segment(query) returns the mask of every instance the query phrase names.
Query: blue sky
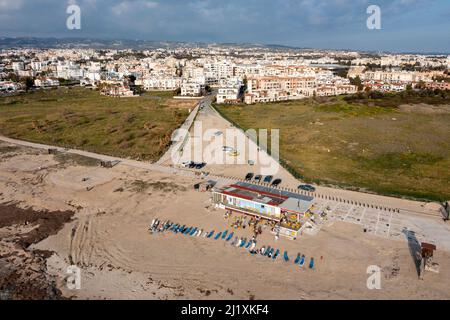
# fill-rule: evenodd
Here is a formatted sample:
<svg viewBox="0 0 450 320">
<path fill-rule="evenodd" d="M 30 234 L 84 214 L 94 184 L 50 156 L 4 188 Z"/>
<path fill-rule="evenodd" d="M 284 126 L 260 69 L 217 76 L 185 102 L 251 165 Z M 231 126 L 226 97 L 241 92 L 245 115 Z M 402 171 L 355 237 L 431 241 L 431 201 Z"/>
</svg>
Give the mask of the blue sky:
<svg viewBox="0 0 450 320">
<path fill-rule="evenodd" d="M 427 52 L 450 52 L 450 0 L 444 0 L 186 0 L 0 0 L 0 36 L 74 37 L 139 39 L 152 40 L 215 42 L 238 42 L 276 44 L 304 47 Z M 81 7 L 82 19 L 82 30 L 68 30 L 66 26 L 66 7 L 72 3 L 76 3 Z M 378 5 L 381 9 L 382 17 L 382 30 L 368 30 L 366 26 L 367 15 L 366 10 L 370 4 Z"/>
</svg>

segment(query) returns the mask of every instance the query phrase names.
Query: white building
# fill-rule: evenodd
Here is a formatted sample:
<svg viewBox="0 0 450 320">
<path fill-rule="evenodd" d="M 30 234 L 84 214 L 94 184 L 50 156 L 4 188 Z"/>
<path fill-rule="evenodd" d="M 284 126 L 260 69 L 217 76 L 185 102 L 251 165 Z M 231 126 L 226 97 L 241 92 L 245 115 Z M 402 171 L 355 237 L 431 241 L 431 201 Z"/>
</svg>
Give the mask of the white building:
<svg viewBox="0 0 450 320">
<path fill-rule="evenodd" d="M 46 78 L 39 78 L 35 79 L 34 84 L 34 86 L 39 87 L 56 87 L 60 85 L 59 81 L 56 79 L 48 78 L 48 77 Z"/>
<path fill-rule="evenodd" d="M 178 77 L 154 77 L 150 76 L 143 79 L 142 80 L 142 84 L 145 90 L 175 90 L 181 87 L 181 85 L 182 79 Z"/>
<path fill-rule="evenodd" d="M 241 87 L 239 84 L 238 86 L 230 87 L 223 87 L 218 89 L 217 99 L 217 103 L 221 104 L 224 103 L 239 103 L 240 101 L 240 95 Z"/>
<path fill-rule="evenodd" d="M 19 71 L 25 70 L 24 63 L 22 62 L 12 62 L 11 66 L 13 70 L 13 71 L 17 73 Z"/>
<path fill-rule="evenodd" d="M 181 95 L 184 96 L 198 97 L 202 96 L 203 92 L 204 92 L 205 86 L 198 83 L 188 82 L 184 82 L 181 86 Z"/>
</svg>

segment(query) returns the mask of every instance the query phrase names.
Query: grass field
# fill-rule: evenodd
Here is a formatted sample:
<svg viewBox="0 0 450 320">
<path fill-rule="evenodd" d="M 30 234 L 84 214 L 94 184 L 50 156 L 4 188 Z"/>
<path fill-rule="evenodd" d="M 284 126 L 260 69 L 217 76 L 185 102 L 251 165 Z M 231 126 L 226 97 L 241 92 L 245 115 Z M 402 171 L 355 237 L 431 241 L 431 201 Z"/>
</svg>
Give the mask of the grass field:
<svg viewBox="0 0 450 320">
<path fill-rule="evenodd" d="M 450 100 L 440 100 L 449 105 L 421 106 L 401 106 L 397 97 L 374 100 L 350 102 L 342 97 L 333 98 L 313 99 L 280 103 L 259 104 L 247 106 L 227 106 L 219 105 L 215 108 L 226 118 L 243 129 L 255 128 L 280 129 L 280 156 L 284 165 L 298 177 L 311 182 L 410 198 L 436 200 L 450 200 Z"/>
<path fill-rule="evenodd" d="M 171 92 L 151 92 L 135 98 L 116 98 L 101 96 L 97 91 L 81 88 L 61 88 L 56 90 L 48 90 L 8 97 L 0 97 L 0 134 L 10 137 L 66 147 L 75 148 L 116 156 L 145 160 L 156 161 L 165 151 L 169 145 L 172 132 L 182 124 L 188 115 L 188 109 L 193 108 L 195 102 L 173 100 Z"/>
</svg>

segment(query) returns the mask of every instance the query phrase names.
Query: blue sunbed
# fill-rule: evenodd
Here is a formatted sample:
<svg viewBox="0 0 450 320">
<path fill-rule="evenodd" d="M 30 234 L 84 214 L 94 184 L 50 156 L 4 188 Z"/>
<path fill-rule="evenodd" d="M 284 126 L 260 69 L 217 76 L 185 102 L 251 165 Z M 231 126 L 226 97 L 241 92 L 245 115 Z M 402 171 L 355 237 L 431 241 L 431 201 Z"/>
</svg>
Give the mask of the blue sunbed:
<svg viewBox="0 0 450 320">
<path fill-rule="evenodd" d="M 229 234 L 226 240 L 228 242 L 231 240 L 234 235 L 233 231 L 232 233 Z"/>
<path fill-rule="evenodd" d="M 193 236 L 198 230 L 198 228 L 194 228 L 189 234 L 191 236 Z"/>
<path fill-rule="evenodd" d="M 298 264 L 301 258 L 300 253 L 299 253 L 296 258 L 294 262 L 296 264 Z"/>
<path fill-rule="evenodd" d="M 224 231 L 222 235 L 222 239 L 225 239 L 227 235 L 228 231 L 227 229 L 226 231 Z"/>
<path fill-rule="evenodd" d="M 278 248 L 277 250 L 273 256 L 272 259 L 275 260 L 276 260 L 280 252 L 280 251 Z"/>
<path fill-rule="evenodd" d="M 315 266 L 314 259 L 315 258 L 311 258 L 309 266 L 310 269 L 314 269 L 314 264 Z"/>
<path fill-rule="evenodd" d="M 246 239 L 243 239 L 243 240 L 239 247 L 242 248 L 246 245 Z"/>
<path fill-rule="evenodd" d="M 186 235 L 190 233 L 192 229 L 192 227 L 189 227 L 188 230 L 187 228 L 183 234 Z"/>
<path fill-rule="evenodd" d="M 286 250 L 284 253 L 284 258 L 285 262 L 289 262 L 289 258 L 288 253 Z"/>
<path fill-rule="evenodd" d="M 218 240 L 222 234 L 222 232 L 219 232 L 215 237 L 215 238 L 213 239 Z"/>
<path fill-rule="evenodd" d="M 306 259 L 304 255 L 303 255 L 299 264 L 302 268 L 303 267 L 305 263 Z"/>
<path fill-rule="evenodd" d="M 264 256 L 268 256 L 269 252 L 271 251 L 271 247 L 269 246 L 266 250 L 264 254 Z"/>
<path fill-rule="evenodd" d="M 245 245 L 245 249 L 248 249 L 250 247 L 253 242 L 252 240 L 249 240 L 246 246 Z"/>
<path fill-rule="evenodd" d="M 207 238 L 211 238 L 214 234 L 214 231 L 212 231 L 208 234 Z"/>
</svg>

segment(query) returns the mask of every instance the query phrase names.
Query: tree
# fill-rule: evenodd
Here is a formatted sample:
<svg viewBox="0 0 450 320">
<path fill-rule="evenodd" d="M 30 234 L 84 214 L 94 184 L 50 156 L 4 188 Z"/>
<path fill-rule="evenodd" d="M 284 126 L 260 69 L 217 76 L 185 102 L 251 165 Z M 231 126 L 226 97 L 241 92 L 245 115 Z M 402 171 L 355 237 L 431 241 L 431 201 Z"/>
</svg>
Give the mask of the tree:
<svg viewBox="0 0 450 320">
<path fill-rule="evenodd" d="M 26 77 L 24 80 L 24 82 L 26 90 L 27 91 L 33 87 L 34 85 L 34 79 L 30 77 Z"/>
<path fill-rule="evenodd" d="M 354 85 L 358 87 L 358 91 L 362 91 L 364 89 L 364 85 L 363 85 L 361 80 L 359 76 L 354 77 L 356 78 L 350 78 L 350 82 L 353 86 Z"/>
</svg>

